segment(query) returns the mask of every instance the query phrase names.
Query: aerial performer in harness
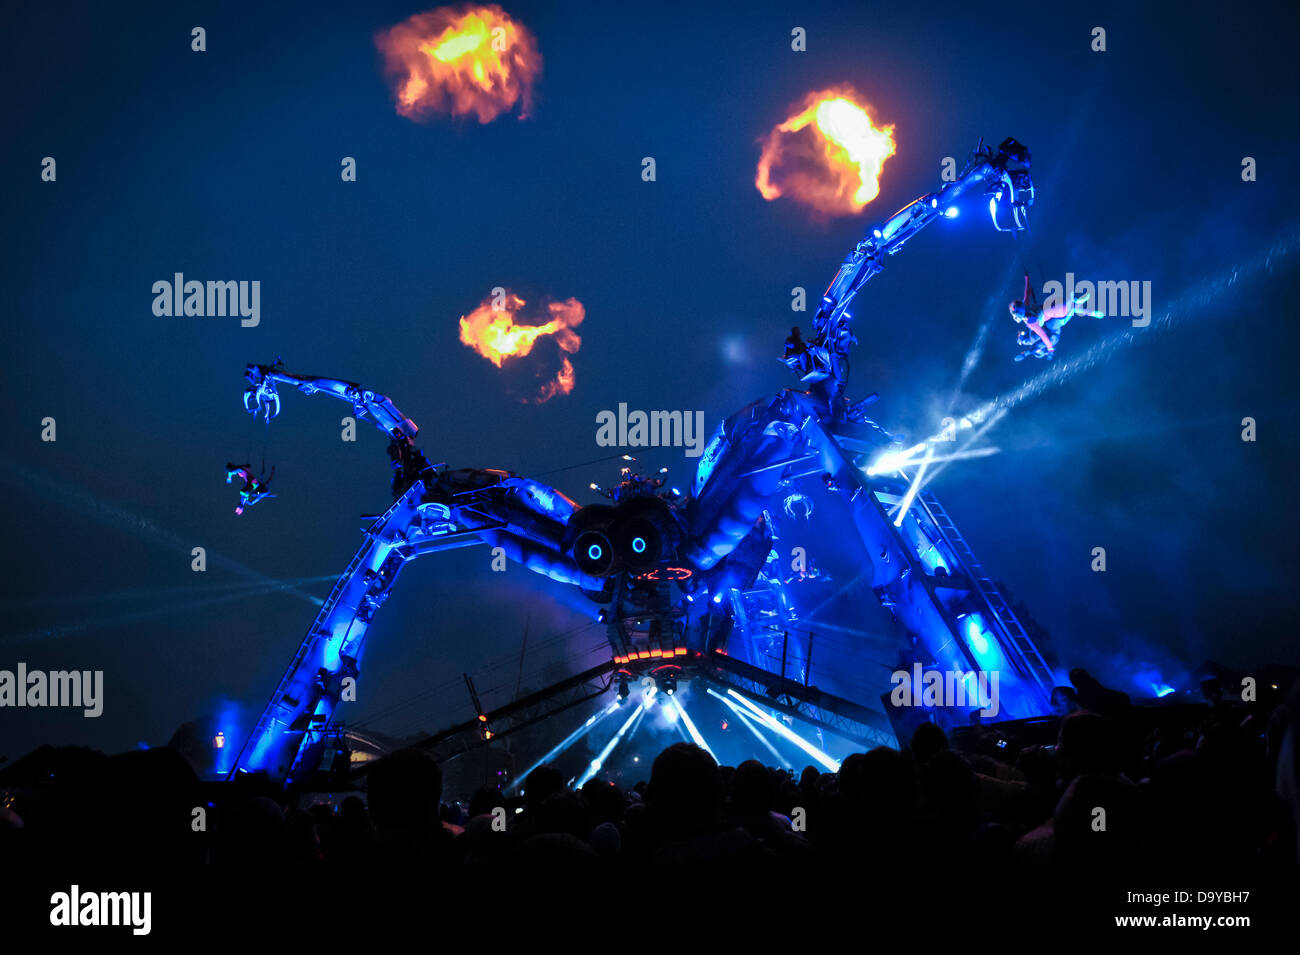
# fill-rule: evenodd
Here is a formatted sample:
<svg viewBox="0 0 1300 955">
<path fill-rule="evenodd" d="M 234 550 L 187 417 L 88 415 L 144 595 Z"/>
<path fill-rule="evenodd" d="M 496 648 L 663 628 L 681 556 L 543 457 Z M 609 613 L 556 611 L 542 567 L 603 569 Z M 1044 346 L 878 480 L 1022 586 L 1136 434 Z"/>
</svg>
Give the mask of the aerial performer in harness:
<svg viewBox="0 0 1300 955">
<path fill-rule="evenodd" d="M 242 515 L 245 509 L 267 498 L 276 496 L 268 491 L 269 482 L 274 478 L 275 468 L 273 464 L 269 474 L 264 478 L 254 478 L 249 465 L 240 466 L 230 463 L 226 464 L 226 483 L 231 484 L 236 476 L 244 482 L 240 490 L 240 503 L 235 509 L 236 515 Z"/>
<path fill-rule="evenodd" d="M 1104 317 L 1102 312 L 1084 308 L 1089 294 L 1087 290 L 1068 303 L 1064 301 L 1041 306 L 1031 285 L 1029 273 L 1026 271 L 1024 289 L 1021 299 L 1012 301 L 1009 305 L 1009 312 L 1015 321 L 1026 326 L 1017 335 L 1017 342 L 1024 350 L 1015 356 L 1015 361 L 1021 361 L 1030 356 L 1050 360 L 1054 357 L 1061 330 L 1076 313 L 1096 318 Z"/>
</svg>

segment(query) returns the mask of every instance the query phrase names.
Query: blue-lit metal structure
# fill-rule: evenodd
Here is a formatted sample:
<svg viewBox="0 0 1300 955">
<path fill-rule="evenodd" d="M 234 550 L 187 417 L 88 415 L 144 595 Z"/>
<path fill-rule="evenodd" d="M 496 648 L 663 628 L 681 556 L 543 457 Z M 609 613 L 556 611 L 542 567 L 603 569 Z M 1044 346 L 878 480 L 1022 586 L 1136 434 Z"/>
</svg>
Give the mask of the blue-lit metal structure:
<svg viewBox="0 0 1300 955">
<path fill-rule="evenodd" d="M 774 568 L 773 541 L 795 502 L 810 508 L 830 497 L 848 516 L 843 533 L 859 542 L 861 575 L 890 617 L 908 654 L 929 669 L 999 673 L 1003 718 L 1029 717 L 1046 711 L 1053 681 L 1047 664 L 942 507 L 906 464 L 895 470 L 868 467 L 900 444 L 864 413 L 876 396 L 851 403 L 845 396 L 853 301 L 862 286 L 916 233 L 937 218 L 951 218 L 974 194 L 986 199 L 996 229 L 1021 230 L 1034 196 L 1027 148 L 1008 139 L 996 149 L 978 148 L 956 180 L 913 202 L 870 232 L 847 256 L 819 305 L 811 340 L 787 339 L 784 360 L 805 386 L 756 401 L 724 420 L 703 452 L 691 487 L 683 494 L 625 468 L 618 485 L 603 492 L 610 503 L 581 506 L 554 488 L 509 472 L 431 465 L 415 445 L 419 429 L 385 397 L 346 381 L 290 375 L 279 365 L 248 365 L 245 408 L 270 419 L 280 413 L 280 386 L 344 399 L 388 436 L 395 501 L 366 527 L 363 543 L 325 601 L 231 770 L 262 771 L 290 782 L 318 766 L 338 710 L 359 674 L 368 629 L 406 561 L 426 554 L 482 543 L 559 582 L 578 587 L 604 609 L 611 662 L 557 686 L 565 701 L 547 709 L 545 692 L 447 731 L 430 740 L 445 751 L 496 735 L 490 727 L 535 720 L 609 689 L 619 671 L 636 675 L 665 668 L 765 699 L 774 709 L 868 745 L 892 741 L 889 722 L 874 708 L 816 689 L 800 656 L 776 673 L 757 649 L 798 617 Z M 749 661 L 727 652 L 728 643 L 746 648 Z"/>
</svg>

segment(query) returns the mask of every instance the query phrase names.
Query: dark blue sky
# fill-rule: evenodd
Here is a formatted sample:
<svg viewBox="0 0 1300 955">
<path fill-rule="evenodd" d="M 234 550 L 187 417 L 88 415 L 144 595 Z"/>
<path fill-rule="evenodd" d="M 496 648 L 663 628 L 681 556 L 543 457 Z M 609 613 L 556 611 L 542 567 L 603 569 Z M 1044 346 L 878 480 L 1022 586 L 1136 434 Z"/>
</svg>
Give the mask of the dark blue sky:
<svg viewBox="0 0 1300 955">
<path fill-rule="evenodd" d="M 1194 284 L 1248 264 L 1296 226 L 1296 6 L 1184 4 L 804 4 L 508 4 L 537 37 L 545 63 L 529 120 L 411 122 L 396 115 L 371 36 L 425 7 L 400 4 L 29 4 L 10 12 L 5 32 L 4 267 L 8 297 L 4 503 L 9 554 L 0 667 L 104 669 L 107 712 L 94 722 L 63 712 L 0 711 L 0 755 L 17 756 L 41 741 L 85 743 L 110 750 L 165 740 L 179 723 L 231 700 L 262 706 L 315 611 L 284 593 L 214 603 L 214 588 L 259 576 L 286 580 L 337 574 L 358 545 L 359 516 L 389 502 L 383 438 L 368 429 L 354 445 L 337 440 L 341 404 L 289 394 L 267 450 L 281 497 L 236 519 L 221 465 L 248 454 L 251 428 L 240 407 L 243 364 L 283 356 L 291 370 L 349 378 L 389 394 L 419 425 L 430 460 L 538 474 L 597 458 L 594 415 L 605 408 L 703 409 L 709 422 L 793 382 L 776 359 L 791 322 L 790 287 L 818 294 L 864 229 L 938 183 L 939 159 L 1012 135 L 1031 146 L 1039 188 L 1032 251 L 974 215 L 927 229 L 859 297 L 851 394 L 880 391 L 880 423 L 921 437 L 935 430 L 981 323 L 998 319 L 955 408 L 967 412 L 1042 370 L 1011 362 L 1013 331 L 1003 314 L 1023 271 L 1151 281 L 1157 316 Z M 985 563 L 1049 630 L 1062 658 L 1121 681 L 1148 663 L 1167 675 L 1211 657 L 1242 666 L 1295 657 L 1297 550 L 1290 501 L 1296 457 L 1296 261 L 1288 256 L 1014 410 L 988 437 L 1003 454 L 949 467 L 933 485 Z M 486 551 L 462 550 L 410 566 L 371 633 L 359 716 L 390 732 L 433 728 L 469 714 L 458 675 L 469 670 L 497 704 L 513 692 L 525 618 L 537 644 L 523 681 L 535 687 L 599 656 L 596 628 L 541 643 L 588 620 L 583 599 L 520 569 L 491 575 Z M 897 130 L 880 197 L 858 218 L 816 224 L 795 204 L 763 201 L 752 184 L 759 140 L 810 89 L 851 82 Z M 574 393 L 534 408 L 512 400 L 499 371 L 458 343 L 456 320 L 499 284 L 533 299 L 577 297 L 587 308 Z M 180 270 L 193 279 L 260 279 L 262 322 L 153 316 L 151 284 Z M 548 476 L 581 502 L 611 471 L 593 466 Z M 1079 353 L 1124 326 L 1076 321 L 1062 347 Z M 644 458 L 685 480 L 692 462 L 668 451 Z M 188 569 L 190 546 L 206 546 L 211 568 L 201 581 Z M 357 157 L 359 181 L 340 182 L 340 157 Z M 808 53 L 789 51 L 791 27 L 808 29 Z M 1089 51 L 1091 27 L 1108 29 L 1108 53 Z M 40 182 L 41 157 L 57 158 L 58 183 Z M 1109 572 L 1088 570 L 1094 546 L 1107 547 Z M 43 416 L 58 419 L 57 443 L 38 440 Z M 192 26 L 207 28 L 208 52 L 190 52 Z M 1258 419 L 1258 443 L 1239 440 L 1244 415 Z M 1242 156 L 1258 159 L 1258 182 L 1240 181 Z M 640 180 L 645 155 L 657 158 L 658 182 Z M 426 691 L 422 704 L 378 716 Z"/>
</svg>

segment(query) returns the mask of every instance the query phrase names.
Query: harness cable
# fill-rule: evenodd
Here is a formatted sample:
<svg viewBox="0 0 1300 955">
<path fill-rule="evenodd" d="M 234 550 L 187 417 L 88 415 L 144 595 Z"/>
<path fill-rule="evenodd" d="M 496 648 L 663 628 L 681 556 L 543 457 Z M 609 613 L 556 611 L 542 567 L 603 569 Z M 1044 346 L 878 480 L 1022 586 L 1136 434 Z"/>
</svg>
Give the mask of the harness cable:
<svg viewBox="0 0 1300 955">
<path fill-rule="evenodd" d="M 1038 271 L 1039 279 L 1045 273 L 1042 268 L 1041 263 L 1038 257 L 1032 231 L 1028 219 L 1028 212 L 1026 209 L 1025 216 L 1025 230 L 1028 240 L 1029 250 L 1034 260 L 1034 264 Z M 1030 295 L 1037 306 L 1037 298 L 1036 291 L 1031 283 Z M 1030 304 L 1026 301 L 1026 305 Z"/>
</svg>

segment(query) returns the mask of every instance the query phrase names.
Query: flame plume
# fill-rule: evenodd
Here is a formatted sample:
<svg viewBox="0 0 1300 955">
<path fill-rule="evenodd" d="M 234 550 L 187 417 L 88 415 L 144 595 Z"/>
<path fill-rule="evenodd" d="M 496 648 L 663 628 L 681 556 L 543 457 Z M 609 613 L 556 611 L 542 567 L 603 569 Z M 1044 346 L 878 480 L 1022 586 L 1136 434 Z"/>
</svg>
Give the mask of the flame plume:
<svg viewBox="0 0 1300 955">
<path fill-rule="evenodd" d="M 416 15 L 376 35 L 375 42 L 383 56 L 385 73 L 392 81 L 398 114 L 420 122 L 437 115 L 476 116 L 480 123 L 487 123 L 518 106 L 523 119 L 531 108 L 532 86 L 540 73 L 542 61 L 534 35 L 496 5 L 465 5 L 439 8 Z"/>
<path fill-rule="evenodd" d="M 885 161 L 896 152 L 893 125 L 877 127 L 857 93 L 847 86 L 809 93 L 794 115 L 774 128 L 764 140 L 754 184 L 767 201 L 786 195 L 812 208 L 818 214 L 828 216 L 856 214 L 879 194 L 879 178 Z"/>
<path fill-rule="evenodd" d="M 571 393 L 576 382 L 574 368 L 568 356 L 577 352 L 582 340 L 574 330 L 585 318 L 585 307 L 575 298 L 547 304 L 545 310 L 549 320 L 542 324 L 521 324 L 516 320 L 527 303 L 515 293 L 505 290 L 504 297 L 497 301 L 491 295 L 469 314 L 461 318 L 459 324 L 459 340 L 490 361 L 498 368 L 503 368 L 506 361 L 529 355 L 539 340 L 552 337 L 561 354 L 559 368 L 553 371 L 546 367 L 545 380 L 535 395 L 522 399 L 529 403 L 542 403 L 557 395 Z"/>
</svg>

